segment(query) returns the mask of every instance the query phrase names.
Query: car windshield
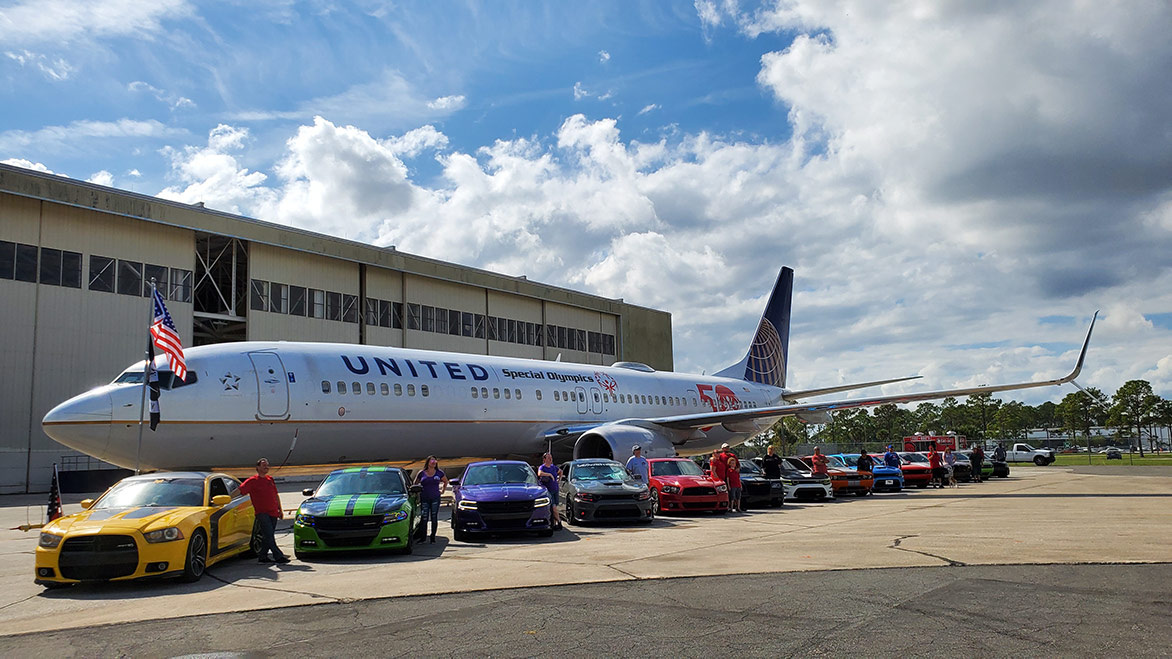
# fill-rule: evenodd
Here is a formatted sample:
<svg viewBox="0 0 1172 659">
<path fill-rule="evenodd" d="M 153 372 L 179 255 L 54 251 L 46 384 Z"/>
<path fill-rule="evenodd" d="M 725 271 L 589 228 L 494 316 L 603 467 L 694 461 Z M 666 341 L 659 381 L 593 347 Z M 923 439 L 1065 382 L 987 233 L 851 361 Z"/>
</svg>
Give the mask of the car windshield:
<svg viewBox="0 0 1172 659">
<path fill-rule="evenodd" d="M 585 464 L 574 467 L 572 472 L 574 480 L 593 481 L 621 481 L 628 480 L 630 477 L 625 468 L 618 464 Z"/>
<path fill-rule="evenodd" d="M 927 457 L 919 453 L 909 452 L 900 453 L 900 456 L 906 461 L 910 463 L 917 463 L 928 464 L 929 460 Z"/>
<path fill-rule="evenodd" d="M 90 509 L 108 509 L 141 506 L 204 506 L 204 480 L 195 478 L 158 478 L 147 479 L 124 480 L 117 484 L 94 504 Z"/>
<path fill-rule="evenodd" d="M 844 460 L 837 456 L 833 455 L 827 455 L 828 463 L 828 467 L 833 468 L 843 468 L 847 466 Z"/>
<path fill-rule="evenodd" d="M 782 466 L 780 470 L 782 476 L 788 478 L 800 478 L 805 477 L 805 473 L 785 466 Z"/>
<path fill-rule="evenodd" d="M 758 475 L 762 475 L 762 470 L 756 464 L 750 461 L 739 461 L 740 466 L 739 470 L 741 474 Z"/>
<path fill-rule="evenodd" d="M 473 465 L 468 468 L 461 480 L 461 484 L 465 486 L 514 483 L 538 485 L 537 478 L 532 468 L 526 464 L 506 463 Z"/>
<path fill-rule="evenodd" d="M 321 497 L 358 494 L 405 494 L 403 482 L 399 471 L 360 471 L 356 472 L 336 472 L 329 475 L 317 490 L 315 496 Z"/>
<path fill-rule="evenodd" d="M 788 457 L 783 459 L 790 468 L 798 471 L 807 472 L 811 471 L 811 467 L 809 465 L 799 458 L 792 457 Z"/>
<path fill-rule="evenodd" d="M 663 461 L 656 461 L 651 463 L 651 474 L 654 476 L 678 476 L 682 475 L 693 476 L 704 476 L 704 472 L 700 467 L 690 460 L 667 460 Z"/>
</svg>

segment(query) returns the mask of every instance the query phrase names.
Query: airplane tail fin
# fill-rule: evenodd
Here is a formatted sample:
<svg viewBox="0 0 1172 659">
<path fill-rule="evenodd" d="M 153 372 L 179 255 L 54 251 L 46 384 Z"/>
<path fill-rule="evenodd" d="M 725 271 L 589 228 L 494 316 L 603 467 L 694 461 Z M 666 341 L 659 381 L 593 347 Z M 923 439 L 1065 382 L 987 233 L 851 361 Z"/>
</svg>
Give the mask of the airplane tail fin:
<svg viewBox="0 0 1172 659">
<path fill-rule="evenodd" d="M 793 279 L 793 270 L 788 267 L 782 267 L 761 319 L 752 343 L 746 356 L 737 363 L 718 372 L 714 375 L 743 379 L 749 381 L 779 387 L 785 387 L 786 378 Z"/>
</svg>

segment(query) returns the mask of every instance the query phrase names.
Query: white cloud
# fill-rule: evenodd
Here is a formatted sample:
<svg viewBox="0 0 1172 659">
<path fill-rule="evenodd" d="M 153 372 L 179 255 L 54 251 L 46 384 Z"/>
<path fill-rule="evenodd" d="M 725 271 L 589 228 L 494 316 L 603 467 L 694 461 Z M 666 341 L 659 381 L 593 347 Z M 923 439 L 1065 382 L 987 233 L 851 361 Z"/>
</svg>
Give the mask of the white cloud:
<svg viewBox="0 0 1172 659">
<path fill-rule="evenodd" d="M 114 186 L 114 179 L 112 174 L 108 171 L 104 170 L 100 170 L 90 176 L 87 180 L 89 182 L 104 186 Z"/>
<path fill-rule="evenodd" d="M 183 131 L 169 127 L 155 120 L 143 121 L 125 118 L 114 121 L 102 121 L 86 120 L 76 121 L 64 126 L 49 126 L 33 131 L 13 130 L 0 132 L 0 152 L 29 149 L 44 152 L 58 151 L 64 148 L 76 148 L 78 142 L 94 139 L 147 138 L 158 138 L 183 134 Z"/>
<path fill-rule="evenodd" d="M 600 63 L 605 63 L 607 62 L 612 58 L 609 52 L 605 50 L 600 50 L 598 54 Z"/>
<path fill-rule="evenodd" d="M 643 107 L 637 114 L 639 115 L 643 115 L 653 111 L 661 108 L 660 104 L 650 104 Z"/>
<path fill-rule="evenodd" d="M 586 91 L 582 86 L 581 81 L 574 83 L 573 90 L 574 100 L 580 100 L 583 98 L 591 96 L 590 92 Z"/>
<path fill-rule="evenodd" d="M 190 99 L 155 87 L 143 81 L 133 81 L 128 86 L 128 91 L 135 92 L 148 92 L 158 100 L 168 105 L 171 109 L 188 108 L 196 108 L 195 103 Z"/>
<path fill-rule="evenodd" d="M 0 163 L 24 168 L 50 174 L 56 174 L 41 162 L 33 162 L 25 159 L 15 158 L 7 158 L 9 159 L 0 160 Z"/>
<path fill-rule="evenodd" d="M 33 66 L 48 79 L 55 82 L 67 80 L 74 71 L 73 67 L 62 57 L 51 58 L 41 54 L 31 52 L 27 50 L 15 51 L 7 51 L 3 55 L 23 66 Z"/>
<path fill-rule="evenodd" d="M 110 37 L 151 38 L 162 29 L 162 24 L 168 20 L 186 17 L 193 12 L 186 0 L 153 0 L 149 2 L 134 0 L 92 0 L 81 2 L 66 0 L 26 0 L 0 9 L 0 43 L 58 48 L 71 42 Z"/>
<path fill-rule="evenodd" d="M 180 185 L 166 187 L 158 196 L 190 204 L 202 202 L 209 208 L 238 213 L 264 211 L 276 198 L 274 191 L 263 186 L 267 178 L 263 173 L 243 168 L 232 153 L 243 149 L 247 142 L 249 134 L 247 130 L 222 124 L 210 131 L 207 145 L 202 147 L 188 146 L 178 150 L 167 146 L 162 153 L 171 159 L 172 175 Z"/>
<path fill-rule="evenodd" d="M 400 157 L 411 158 L 417 156 L 427 149 L 440 150 L 448 146 L 448 137 L 429 124 L 420 128 L 409 131 L 400 137 L 394 137 L 387 140 L 383 143 L 388 150 Z"/>
<path fill-rule="evenodd" d="M 430 109 L 444 111 L 455 111 L 464 108 L 466 104 L 465 96 L 461 95 L 451 95 L 434 99 L 426 104 Z"/>
</svg>

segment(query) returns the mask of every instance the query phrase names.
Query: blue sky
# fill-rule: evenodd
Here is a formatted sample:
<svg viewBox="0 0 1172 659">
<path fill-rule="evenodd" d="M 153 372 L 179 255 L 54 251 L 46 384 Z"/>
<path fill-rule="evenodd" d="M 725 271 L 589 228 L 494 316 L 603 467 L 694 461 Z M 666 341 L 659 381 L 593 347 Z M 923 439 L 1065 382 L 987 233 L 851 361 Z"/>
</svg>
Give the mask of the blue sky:
<svg viewBox="0 0 1172 659">
<path fill-rule="evenodd" d="M 1127 379 L 1148 378 L 1163 395 L 1172 395 L 1172 162 L 1171 9 L 1161 1 L 1113 5 L 1059 0 L 988 6 L 913 0 L 878 4 L 862 0 L 537 3 L 251 2 L 0 0 L 0 161 L 296 226 L 610 296 L 673 312 L 677 370 L 712 371 L 741 357 L 780 265 L 797 269 L 790 383 L 801 388 L 918 373 L 925 378 L 887 389 L 942 387 L 1057 376 L 1067 370 L 1093 310 L 1103 311 L 1082 383 L 1112 391 Z M 1022 396 L 1033 403 L 1065 393 L 1032 391 Z"/>
</svg>

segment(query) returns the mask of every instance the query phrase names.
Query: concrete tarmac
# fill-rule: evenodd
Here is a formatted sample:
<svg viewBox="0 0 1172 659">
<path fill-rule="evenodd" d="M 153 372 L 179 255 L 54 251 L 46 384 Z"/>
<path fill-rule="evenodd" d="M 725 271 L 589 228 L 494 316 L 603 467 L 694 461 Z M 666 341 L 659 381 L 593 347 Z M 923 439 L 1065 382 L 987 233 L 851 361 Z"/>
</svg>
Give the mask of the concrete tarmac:
<svg viewBox="0 0 1172 659">
<path fill-rule="evenodd" d="M 837 651 L 830 621 L 859 631 L 846 634 L 856 652 L 871 630 L 899 638 L 919 615 L 939 635 L 953 628 L 966 639 L 956 653 L 985 638 L 987 622 L 999 621 L 1018 644 L 1002 639 L 997 645 L 1036 655 L 1060 647 L 1081 655 L 1110 650 L 1149 655 L 1172 647 L 1167 636 L 1145 631 L 1145 611 L 1168 623 L 1167 564 L 1172 558 L 1172 473 L 1100 474 L 1055 467 L 1015 467 L 1011 478 L 941 490 L 918 490 L 721 516 L 663 517 L 650 526 L 570 527 L 551 538 L 494 538 L 475 543 L 454 543 L 445 524 L 438 544 L 419 547 L 413 557 L 356 555 L 275 567 L 237 559 L 215 567 L 197 584 L 160 583 L 92 584 L 49 593 L 32 584 L 32 557 L 37 534 L 0 530 L 0 655 L 53 640 L 110 638 L 110 646 L 58 645 L 55 654 L 112 654 L 119 648 L 147 655 L 225 650 L 272 651 L 293 640 L 347 636 L 354 621 L 376 615 L 366 649 L 394 637 L 394 644 L 379 655 L 414 652 L 398 643 L 419 626 L 444 639 L 443 653 L 536 654 L 549 646 L 493 645 L 510 631 L 536 637 L 542 628 L 564 631 L 541 638 L 564 645 L 568 654 L 630 654 L 651 648 L 629 639 L 633 629 L 670 628 L 688 638 L 734 628 L 761 638 L 766 626 L 787 629 L 806 645 L 746 645 L 794 655 Z M 1096 616 L 1125 625 L 1134 644 L 1124 651 L 1097 637 Z M 20 497 L 0 497 L 0 529 L 23 523 L 26 514 Z M 1078 628 L 1096 632 L 1076 643 L 1062 630 L 1072 609 L 1061 602 L 1083 602 Z M 879 639 L 872 654 L 920 654 L 919 646 Z M 320 654 L 342 654 L 315 642 L 288 650 Z M 411 609 L 426 600 L 431 612 L 419 618 Z M 302 495 L 283 492 L 283 502 L 293 508 Z M 291 552 L 287 522 L 278 541 Z M 672 637 L 651 635 L 665 645 Z M 268 637 L 269 627 L 286 633 Z"/>
</svg>

